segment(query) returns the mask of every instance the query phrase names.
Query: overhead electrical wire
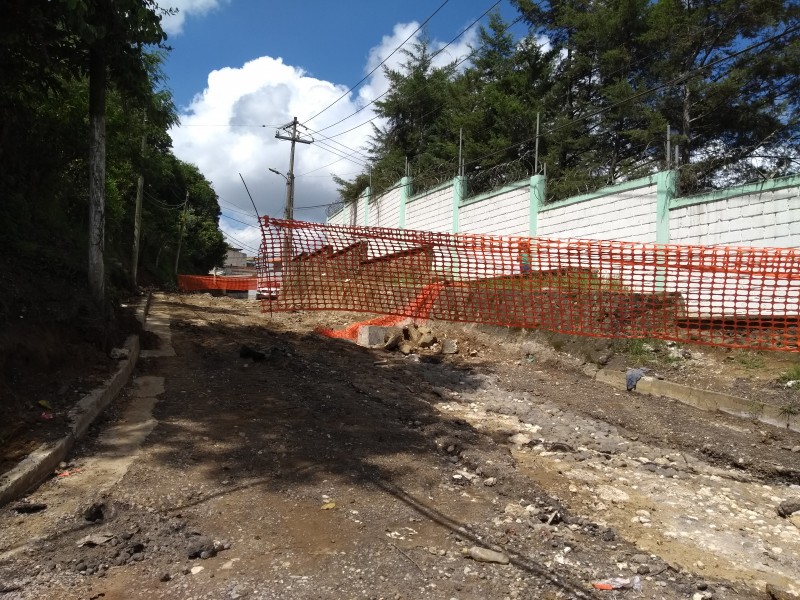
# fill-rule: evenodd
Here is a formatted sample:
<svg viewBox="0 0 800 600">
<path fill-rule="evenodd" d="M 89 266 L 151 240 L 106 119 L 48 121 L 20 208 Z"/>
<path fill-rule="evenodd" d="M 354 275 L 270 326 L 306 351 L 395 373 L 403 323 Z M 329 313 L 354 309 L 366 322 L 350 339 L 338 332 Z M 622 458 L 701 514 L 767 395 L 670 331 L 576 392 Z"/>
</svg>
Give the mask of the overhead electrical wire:
<svg viewBox="0 0 800 600">
<path fill-rule="evenodd" d="M 734 53 L 719 58 L 704 65 L 692 69 L 661 84 L 633 94 L 615 103 L 569 121 L 539 133 L 539 137 L 550 134 L 587 119 L 590 119 L 638 98 L 682 82 L 708 69 L 744 54 L 758 47 L 772 42 L 784 36 L 800 30 L 800 25 L 790 27 L 780 33 L 750 45 Z M 465 165 L 473 165 L 484 159 L 507 151 L 535 140 L 536 135 L 516 143 L 465 162 Z M 450 167 L 455 166 L 456 158 L 449 161 L 445 161 L 444 166 Z M 383 191 L 387 192 L 399 188 L 402 184 L 398 184 Z M 426 114 L 431 114 L 435 109 Z"/>
<path fill-rule="evenodd" d="M 473 27 L 490 12 L 500 4 L 503 0 L 498 0 L 468 26 L 441 48 L 431 55 L 431 61 Z M 331 128 L 343 122 L 356 115 L 371 105 L 390 92 L 392 88 L 390 88 L 368 103 L 358 109 L 349 115 L 330 125 L 324 127 L 317 130 L 309 129 L 313 134 L 321 135 L 321 132 Z M 329 138 L 337 137 L 373 121 L 377 117 L 373 117 L 357 126 L 334 135 Z M 457 67 L 470 58 L 481 48 L 486 45 L 485 43 L 454 64 Z M 503 31 L 504 32 L 521 20 L 522 15 L 509 24 Z"/>
<path fill-rule="evenodd" d="M 387 60 L 399 50 L 435 16 L 450 0 L 444 0 L 440 6 L 411 34 L 398 46 L 388 55 L 371 71 L 330 104 L 311 117 L 303 121 L 307 122 L 311 121 L 331 108 L 367 79 L 379 68 L 384 65 Z"/>
<path fill-rule="evenodd" d="M 313 130 L 305 125 L 301 125 L 313 134 L 321 136 L 323 140 L 329 141 L 335 143 L 352 152 L 364 156 L 362 153 L 343 144 L 333 138 L 349 132 L 375 120 L 375 116 L 357 126 L 332 136 L 326 136 L 320 132 L 344 121 L 357 114 L 362 110 L 366 108 L 391 91 L 391 88 L 347 117 L 319 131 Z M 432 55 L 432 60 L 472 28 L 491 11 L 501 4 L 502 0 L 498 0 L 486 10 L 477 18 L 446 44 Z M 474 50 L 455 64 L 456 68 L 472 56 L 486 44 L 484 44 Z M 340 158 L 327 165 L 308 171 L 304 175 L 329 167 L 346 158 L 340 155 Z M 521 20 L 522 16 L 520 16 L 503 29 L 503 33 Z M 366 164 L 359 165 L 363 167 L 370 167 L 369 157 L 365 157 Z M 355 161 L 350 161 L 356 164 L 359 164 Z"/>
<path fill-rule="evenodd" d="M 249 217 L 253 217 L 253 214 L 242 210 L 238 208 L 234 208 L 220 207 L 220 210 L 226 210 L 235 212 L 240 213 Z M 223 202 L 228 205 L 232 207 L 236 207 L 236 205 L 221 198 L 217 198 L 219 202 Z"/>
<path fill-rule="evenodd" d="M 249 245 L 242 242 L 236 238 L 232 236 L 223 230 L 222 232 L 224 236 L 235 242 L 244 249 L 250 250 L 256 254 L 258 254 L 259 251 L 252 246 Z"/>
<path fill-rule="evenodd" d="M 232 217 L 223 213 L 223 216 L 227 219 L 244 225 L 250 227 L 261 230 L 260 229 L 260 227 L 245 222 Z"/>
<path fill-rule="evenodd" d="M 800 30 L 800 23 L 770 37 L 750 45 L 740 50 L 689 70 L 663 83 L 633 94 L 617 102 L 562 124 L 540 133 L 539 137 L 550 134 L 570 126 L 575 123 L 595 117 L 636 99 L 650 94 L 665 88 L 673 86 L 691 78 L 697 74 L 742 55 L 760 46 L 771 43 L 785 36 Z M 504 152 L 535 140 L 537 136 L 533 136 L 522 141 L 484 155 L 470 161 L 465 164 L 472 164 L 490 156 Z"/>
</svg>

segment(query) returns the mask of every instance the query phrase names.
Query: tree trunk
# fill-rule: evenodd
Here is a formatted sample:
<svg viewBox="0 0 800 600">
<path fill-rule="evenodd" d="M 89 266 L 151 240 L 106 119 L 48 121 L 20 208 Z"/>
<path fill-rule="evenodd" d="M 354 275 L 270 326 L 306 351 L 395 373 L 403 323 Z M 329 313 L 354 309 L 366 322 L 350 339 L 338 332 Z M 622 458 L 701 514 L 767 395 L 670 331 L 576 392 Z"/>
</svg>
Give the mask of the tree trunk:
<svg viewBox="0 0 800 600">
<path fill-rule="evenodd" d="M 89 193 L 89 251 L 88 278 L 92 295 L 98 306 L 103 307 L 105 297 L 104 250 L 105 204 L 106 135 L 105 130 L 105 101 L 106 69 L 105 60 L 101 53 L 95 50 L 90 50 L 89 87 L 90 153 L 89 168 L 90 172 Z"/>
</svg>

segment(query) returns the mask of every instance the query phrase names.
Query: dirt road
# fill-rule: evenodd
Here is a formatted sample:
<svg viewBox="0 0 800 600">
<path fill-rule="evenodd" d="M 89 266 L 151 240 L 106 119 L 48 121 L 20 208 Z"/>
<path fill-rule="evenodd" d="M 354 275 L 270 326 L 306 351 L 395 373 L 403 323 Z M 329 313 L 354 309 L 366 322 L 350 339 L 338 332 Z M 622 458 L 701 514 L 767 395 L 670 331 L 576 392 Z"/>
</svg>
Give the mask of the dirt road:
<svg viewBox="0 0 800 600">
<path fill-rule="evenodd" d="M 150 319 L 162 341 L 145 352 L 131 386 L 65 468 L 70 476 L 51 479 L 25 501 L 47 506 L 37 512 L 0 511 L 0 598 L 337 598 L 433 598 L 437 599 L 590 598 L 739 599 L 765 597 L 766 584 L 800 595 L 800 519 L 779 517 L 776 507 L 799 496 L 800 433 L 691 409 L 667 400 L 620 392 L 577 374 L 541 366 L 507 349 L 462 335 L 461 346 L 475 351 L 425 358 L 371 350 L 313 334 L 314 325 L 345 325 L 348 317 L 328 314 L 263 315 L 256 304 L 204 295 L 158 295 Z M 465 555 L 474 547 L 494 549 L 502 562 L 482 562 Z M 264 352 L 263 361 L 240 357 L 242 344 Z M 615 578 L 627 588 L 607 591 L 592 586 Z"/>
</svg>

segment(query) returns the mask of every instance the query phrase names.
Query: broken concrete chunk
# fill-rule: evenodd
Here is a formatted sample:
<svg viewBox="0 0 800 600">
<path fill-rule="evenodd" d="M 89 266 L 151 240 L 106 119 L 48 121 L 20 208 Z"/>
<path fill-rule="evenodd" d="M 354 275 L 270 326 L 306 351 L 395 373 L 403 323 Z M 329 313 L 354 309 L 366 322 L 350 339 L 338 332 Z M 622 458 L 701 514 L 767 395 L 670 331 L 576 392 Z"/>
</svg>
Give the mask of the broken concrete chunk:
<svg viewBox="0 0 800 600">
<path fill-rule="evenodd" d="M 502 564 L 509 564 L 510 561 L 508 556 L 504 553 L 481 547 L 474 546 L 470 548 L 461 550 L 465 557 L 469 557 L 478 562 L 488 562 Z"/>
<path fill-rule="evenodd" d="M 407 340 L 402 342 L 399 346 L 399 350 L 402 354 L 407 355 L 411 354 L 415 349 L 415 345 L 411 342 Z"/>
<path fill-rule="evenodd" d="M 447 354 L 457 354 L 459 350 L 458 341 L 454 339 L 447 338 L 447 339 L 442 340 L 442 353 Z"/>
<path fill-rule="evenodd" d="M 402 330 L 398 330 L 394 331 L 389 331 L 385 338 L 385 342 L 383 348 L 388 351 L 395 351 L 404 339 Z"/>
</svg>

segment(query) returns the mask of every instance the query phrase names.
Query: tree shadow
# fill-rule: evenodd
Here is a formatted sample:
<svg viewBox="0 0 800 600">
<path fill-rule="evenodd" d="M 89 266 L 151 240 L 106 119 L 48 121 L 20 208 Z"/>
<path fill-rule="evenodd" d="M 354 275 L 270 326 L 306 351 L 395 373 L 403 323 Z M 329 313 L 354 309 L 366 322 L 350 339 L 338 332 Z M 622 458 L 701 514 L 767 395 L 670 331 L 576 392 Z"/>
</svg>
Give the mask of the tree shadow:
<svg viewBox="0 0 800 600">
<path fill-rule="evenodd" d="M 157 460 L 178 470 L 202 463 L 205 482 L 214 489 L 168 506 L 168 512 L 177 513 L 238 490 L 259 487 L 275 492 L 314 483 L 321 477 L 340 476 L 357 486 L 373 486 L 403 503 L 418 515 L 478 545 L 487 546 L 486 537 L 403 488 L 403 477 L 417 473 L 413 460 L 398 467 L 390 458 L 398 454 L 419 456 L 420 468 L 426 458 L 454 468 L 463 465 L 457 454 L 480 448 L 485 451 L 486 438 L 464 420 L 441 413 L 435 406 L 484 385 L 479 363 L 451 357 L 440 362 L 421 362 L 311 333 L 279 332 L 267 324 L 258 328 L 217 322 L 204 326 L 180 327 L 171 337 L 178 356 L 145 365 L 144 370 L 166 374 L 165 390 L 156 406 L 157 427 L 146 443 Z M 511 551 L 509 555 L 514 566 L 576 597 L 588 597 L 580 586 L 527 556 Z M 173 321 L 206 309 L 167 302 Z M 239 355 L 242 344 L 264 351 L 265 358 L 257 362 Z M 446 450 L 450 445 L 456 449 L 449 456 Z"/>
</svg>

